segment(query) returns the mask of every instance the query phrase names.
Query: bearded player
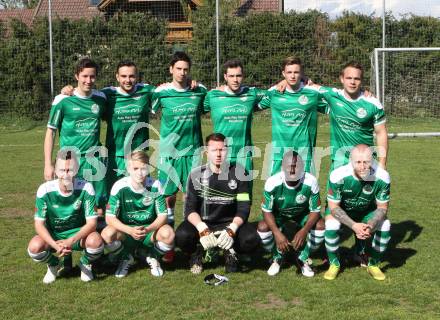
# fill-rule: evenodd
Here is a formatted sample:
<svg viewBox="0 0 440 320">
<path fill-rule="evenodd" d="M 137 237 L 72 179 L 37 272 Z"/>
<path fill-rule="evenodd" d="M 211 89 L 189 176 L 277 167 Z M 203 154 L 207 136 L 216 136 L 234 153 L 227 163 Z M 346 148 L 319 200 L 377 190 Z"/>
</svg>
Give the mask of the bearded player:
<svg viewBox="0 0 440 320">
<path fill-rule="evenodd" d="M 367 272 L 376 280 L 385 280 L 386 275 L 378 268 L 391 237 L 390 232 L 391 223 L 387 216 L 390 193 L 390 176 L 373 158 L 372 150 L 369 146 L 361 144 L 354 147 L 350 156 L 350 163 L 332 171 L 329 178 L 327 199 L 328 205 L 325 215 L 325 242 L 330 265 L 323 278 L 333 281 L 339 273 L 341 265 L 338 257 L 339 241 L 338 232 L 342 224 L 352 230 L 359 242 L 364 244 L 364 252 L 367 256 Z"/>
</svg>

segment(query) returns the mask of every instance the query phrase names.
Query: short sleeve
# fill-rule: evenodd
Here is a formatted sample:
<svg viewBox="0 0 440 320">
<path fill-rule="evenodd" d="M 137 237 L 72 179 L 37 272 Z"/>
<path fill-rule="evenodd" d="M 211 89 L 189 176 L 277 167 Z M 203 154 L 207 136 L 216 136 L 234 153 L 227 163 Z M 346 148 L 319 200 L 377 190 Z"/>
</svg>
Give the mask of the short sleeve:
<svg viewBox="0 0 440 320">
<path fill-rule="evenodd" d="M 390 184 L 383 181 L 380 181 L 379 188 L 377 189 L 376 196 L 376 201 L 380 203 L 384 203 L 389 202 L 390 198 Z"/>
</svg>

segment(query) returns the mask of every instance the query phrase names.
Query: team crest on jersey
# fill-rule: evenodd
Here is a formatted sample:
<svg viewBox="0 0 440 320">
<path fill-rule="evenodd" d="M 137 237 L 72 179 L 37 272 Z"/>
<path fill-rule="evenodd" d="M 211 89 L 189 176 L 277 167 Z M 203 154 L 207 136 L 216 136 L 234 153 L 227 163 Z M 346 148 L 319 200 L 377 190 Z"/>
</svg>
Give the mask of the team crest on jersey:
<svg viewBox="0 0 440 320">
<path fill-rule="evenodd" d="M 82 202 L 81 200 L 78 200 L 74 202 L 73 206 L 74 210 L 79 210 L 81 206 Z"/>
<path fill-rule="evenodd" d="M 306 97 L 308 96 L 303 95 L 302 94 L 298 100 L 298 102 L 302 105 L 306 105 L 309 101 L 310 100 Z"/>
<path fill-rule="evenodd" d="M 284 98 L 279 98 L 279 101 L 286 101 L 288 99 Z"/>
<path fill-rule="evenodd" d="M 372 193 L 373 191 L 373 189 L 371 185 L 370 184 L 366 184 L 363 188 L 363 190 L 362 188 L 363 193 L 368 195 Z"/>
<path fill-rule="evenodd" d="M 153 198 L 149 196 L 145 196 L 143 200 L 142 199 L 142 203 L 146 206 L 148 206 L 152 204 L 153 202 Z"/>
<path fill-rule="evenodd" d="M 356 113 L 359 118 L 365 118 L 367 114 L 367 112 L 364 108 L 361 108 L 357 109 Z"/>
<path fill-rule="evenodd" d="M 100 105 L 94 104 L 91 106 L 91 110 L 94 114 L 98 114 L 100 109 L 99 106 Z"/>
<path fill-rule="evenodd" d="M 232 181 L 231 179 L 228 183 L 228 185 L 231 190 L 235 190 L 237 187 L 237 183 L 236 181 L 232 179 Z"/>
<path fill-rule="evenodd" d="M 298 194 L 295 199 L 295 200 L 298 204 L 302 204 L 302 203 L 306 202 L 307 198 L 306 196 L 302 194 Z"/>
</svg>

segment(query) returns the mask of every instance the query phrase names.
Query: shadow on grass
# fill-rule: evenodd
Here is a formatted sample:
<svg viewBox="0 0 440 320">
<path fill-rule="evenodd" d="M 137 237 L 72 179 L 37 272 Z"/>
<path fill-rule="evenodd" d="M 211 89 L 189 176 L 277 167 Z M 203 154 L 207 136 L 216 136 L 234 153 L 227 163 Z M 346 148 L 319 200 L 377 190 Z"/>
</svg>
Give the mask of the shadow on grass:
<svg viewBox="0 0 440 320">
<path fill-rule="evenodd" d="M 423 228 L 414 221 L 412 220 L 408 220 L 397 223 L 392 223 L 391 230 L 391 239 L 386 252 L 382 261 L 386 264 L 381 268 L 383 271 L 394 268 L 398 268 L 404 265 L 409 258 L 417 253 L 416 249 L 402 247 L 402 244 L 410 243 L 416 239 L 422 232 Z M 350 248 L 344 247 L 341 246 L 339 250 L 343 268 L 351 268 L 360 266 L 353 260 L 354 246 Z M 347 228 L 342 228 L 340 234 L 341 243 L 353 236 L 353 232 Z M 324 246 L 318 251 L 326 256 Z M 318 270 L 320 269 L 325 270 L 324 264 L 323 267 L 319 266 Z"/>
<path fill-rule="evenodd" d="M 393 223 L 391 227 L 391 239 L 386 253 L 385 254 L 384 261 L 389 263 L 382 268 L 385 272 L 385 270 L 394 268 L 398 268 L 404 265 L 409 258 L 417 253 L 417 251 L 411 248 L 407 248 L 403 247 L 405 243 L 410 243 L 416 239 L 422 232 L 423 228 L 414 221 L 412 220 L 407 220 L 397 223 Z"/>
<path fill-rule="evenodd" d="M 417 253 L 415 249 L 401 247 L 401 244 L 410 243 L 416 239 L 421 233 L 423 228 L 413 221 L 409 220 L 393 224 L 391 229 L 392 237 L 388 248 L 384 258 L 385 265 L 382 269 L 385 271 L 391 268 L 397 268 L 403 266 L 409 258 Z M 248 256 L 248 261 L 240 261 L 240 272 L 244 273 L 248 273 L 254 270 L 267 270 L 271 256 L 260 247 Z M 170 263 L 161 262 L 161 266 L 165 272 L 171 272 L 177 270 L 189 270 L 188 257 L 177 248 L 174 261 Z M 359 267 L 352 259 L 354 251 L 353 247 L 346 247 L 340 246 L 340 254 L 342 266 L 341 273 L 346 268 Z M 98 276 L 96 280 L 102 280 L 109 276 L 113 276 L 117 266 L 104 263 L 98 263 L 95 267 L 95 271 Z M 317 273 L 324 272 L 328 267 L 326 257 L 327 257 L 324 244 L 318 251 L 312 254 L 312 258 L 317 259 L 323 259 L 314 268 Z M 286 255 L 286 262 L 282 268 L 285 269 L 293 267 L 297 269 L 296 273 L 300 273 L 300 269 L 296 266 L 295 253 L 293 250 Z M 204 263 L 204 268 L 206 271 L 216 269 L 224 266 L 224 260 L 221 253 L 216 262 Z M 149 267 L 144 260 L 138 260 L 136 264 L 130 268 L 130 272 L 149 270 Z M 340 235 L 341 243 L 354 236 L 352 231 L 342 227 Z M 295 224 L 289 224 L 286 229 L 285 233 L 289 239 L 293 238 L 296 228 Z M 79 268 L 75 267 L 71 275 L 66 277 L 78 277 L 80 273 Z M 252 223 L 256 228 L 256 221 Z"/>
</svg>

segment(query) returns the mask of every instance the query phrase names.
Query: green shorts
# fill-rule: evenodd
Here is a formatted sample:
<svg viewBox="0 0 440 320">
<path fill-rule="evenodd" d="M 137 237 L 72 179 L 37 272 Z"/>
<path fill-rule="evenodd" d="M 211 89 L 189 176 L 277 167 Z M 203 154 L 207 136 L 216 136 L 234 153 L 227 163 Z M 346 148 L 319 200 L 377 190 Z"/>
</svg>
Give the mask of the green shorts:
<svg viewBox="0 0 440 320">
<path fill-rule="evenodd" d="M 51 236 L 55 241 L 60 240 L 64 240 L 70 238 L 74 236 L 78 233 L 81 228 L 76 228 L 74 229 L 66 230 L 61 232 L 49 231 L 49 232 Z M 75 242 L 72 247 L 72 250 L 77 251 L 82 251 L 84 248 L 81 247 L 80 243 L 81 241 L 79 240 Z"/>
<path fill-rule="evenodd" d="M 153 247 L 154 243 L 151 239 L 155 231 L 150 231 L 152 232 L 147 233 L 144 239 L 142 240 L 136 240 L 127 234 L 125 234 L 125 238 L 122 241 L 123 244 L 126 250 L 132 254 L 134 253 L 136 249 L 141 248 L 149 248 Z"/>
<path fill-rule="evenodd" d="M 365 214 L 366 213 L 356 212 L 346 212 L 348 216 L 356 222 L 359 222 L 366 223 L 374 216 L 375 212 L 375 210 L 368 212 Z M 328 206 L 329 205 L 327 205 L 324 213 L 325 217 L 331 214 L 331 212 Z"/>
<path fill-rule="evenodd" d="M 184 193 L 186 192 L 186 185 L 188 177 L 192 169 L 201 165 L 201 158 L 197 156 L 185 156 L 176 159 L 170 158 L 159 158 L 158 170 L 159 168 L 158 178 L 164 189 L 164 196 L 170 196 L 176 193 L 180 190 Z"/>
<path fill-rule="evenodd" d="M 306 223 L 308 219 L 308 214 L 304 214 L 306 215 L 300 215 L 296 217 L 290 219 L 286 217 L 282 216 L 280 217 L 274 216 L 277 227 L 281 229 L 279 230 L 283 230 L 284 227 L 287 222 L 293 222 L 297 223 L 300 227 L 303 227 Z M 258 221 L 262 221 L 264 220 L 264 216 L 262 212 L 258 217 Z"/>
<path fill-rule="evenodd" d="M 92 158 L 88 160 L 82 155 L 80 159 L 80 164 L 77 176 L 84 179 L 92 184 L 94 188 L 96 204 L 98 208 L 105 208 L 106 204 L 108 200 L 108 196 L 106 184 L 106 178 L 107 158 L 99 157 Z"/>
</svg>

